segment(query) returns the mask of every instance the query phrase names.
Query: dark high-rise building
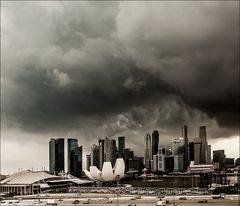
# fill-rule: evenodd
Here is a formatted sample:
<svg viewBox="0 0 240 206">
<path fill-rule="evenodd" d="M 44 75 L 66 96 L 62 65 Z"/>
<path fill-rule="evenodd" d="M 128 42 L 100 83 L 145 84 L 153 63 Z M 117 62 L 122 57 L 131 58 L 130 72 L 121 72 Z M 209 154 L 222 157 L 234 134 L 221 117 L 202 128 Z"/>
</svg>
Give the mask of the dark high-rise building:
<svg viewBox="0 0 240 206">
<path fill-rule="evenodd" d="M 207 145 L 207 151 L 206 164 L 211 164 L 211 145 Z"/>
<path fill-rule="evenodd" d="M 90 171 L 91 157 L 90 156 L 92 155 L 86 155 L 86 170 Z"/>
<path fill-rule="evenodd" d="M 226 158 L 226 166 L 234 166 L 234 158 Z"/>
<path fill-rule="evenodd" d="M 104 141 L 105 143 L 104 139 L 102 139 L 100 138 L 98 142 L 99 142 L 99 169 L 102 170 L 102 168 L 104 161 Z"/>
<path fill-rule="evenodd" d="M 187 125 L 184 125 L 182 129 L 182 136 L 184 139 L 184 152 L 183 159 L 184 163 L 183 164 L 184 170 L 186 170 L 189 164 L 189 160 L 188 156 L 189 158 L 188 151 L 188 136 Z"/>
<path fill-rule="evenodd" d="M 132 170 L 138 170 L 138 174 L 142 173 L 142 169 L 144 168 L 143 159 L 143 157 L 134 157 L 133 159 L 129 159 L 129 168 L 130 172 Z"/>
<path fill-rule="evenodd" d="M 166 170 L 169 172 L 173 172 L 174 168 L 174 156 L 172 155 L 170 156 L 166 156 L 166 161 L 165 159 L 166 163 Z"/>
<path fill-rule="evenodd" d="M 154 130 L 152 134 L 152 158 L 153 156 L 153 155 L 157 155 L 159 146 L 159 132 L 156 130 Z"/>
<path fill-rule="evenodd" d="M 201 139 L 199 138 L 195 138 L 194 141 L 194 164 L 197 165 L 201 164 Z"/>
<path fill-rule="evenodd" d="M 70 162 L 70 174 L 76 177 L 82 177 L 82 146 L 75 148 L 72 152 L 71 150 L 70 160 L 71 164 Z"/>
<path fill-rule="evenodd" d="M 118 156 L 119 158 L 123 158 L 124 154 L 123 151 L 125 147 L 125 137 L 123 136 L 119 137 L 118 138 Z"/>
<path fill-rule="evenodd" d="M 125 148 L 124 151 L 124 157 L 125 167 L 125 171 L 128 171 L 129 169 L 129 160 L 133 159 L 134 157 L 134 152 L 129 149 L 130 148 Z"/>
<path fill-rule="evenodd" d="M 54 139 L 50 139 L 49 144 L 49 171 L 52 175 L 55 172 L 56 168 L 56 140 Z"/>
<path fill-rule="evenodd" d="M 104 162 L 111 162 L 112 166 L 114 166 L 116 159 L 116 154 L 117 150 L 116 145 L 116 140 L 114 139 L 110 139 L 112 138 L 105 137 L 104 148 Z"/>
<path fill-rule="evenodd" d="M 208 146 L 207 141 L 207 137 L 206 126 L 201 126 L 199 130 L 199 137 L 201 141 L 201 145 L 200 160 L 200 164 L 206 164 L 207 162 L 207 144 Z"/>
<path fill-rule="evenodd" d="M 224 150 L 217 150 L 213 151 L 213 163 L 215 167 L 216 168 L 220 170 L 221 170 L 225 169 L 226 165 L 226 155 L 224 154 Z"/>
<path fill-rule="evenodd" d="M 144 139 L 145 145 L 145 153 L 144 160 L 145 166 L 147 169 L 151 169 L 151 165 L 149 164 L 151 164 L 152 156 L 152 152 L 151 139 L 151 135 L 148 133 L 147 132 Z"/>
<path fill-rule="evenodd" d="M 58 172 L 64 171 L 64 138 L 53 139 L 53 137 L 49 142 L 49 169 L 50 173 Z"/>
<path fill-rule="evenodd" d="M 76 139 L 68 138 L 67 142 L 68 146 L 68 154 L 67 152 L 68 156 L 67 158 L 68 162 L 67 160 L 68 164 L 68 173 L 71 174 L 71 170 L 70 170 L 72 162 L 71 159 L 71 155 L 72 151 L 74 151 L 78 146 L 78 140 Z"/>
<path fill-rule="evenodd" d="M 98 146 L 94 144 L 93 145 L 91 149 L 90 162 L 90 163 L 91 166 L 95 166 L 99 168 L 99 146 Z"/>
<path fill-rule="evenodd" d="M 194 142 L 190 142 L 189 144 L 189 148 L 188 151 L 189 149 L 188 155 L 189 153 L 189 161 L 194 161 Z"/>
</svg>

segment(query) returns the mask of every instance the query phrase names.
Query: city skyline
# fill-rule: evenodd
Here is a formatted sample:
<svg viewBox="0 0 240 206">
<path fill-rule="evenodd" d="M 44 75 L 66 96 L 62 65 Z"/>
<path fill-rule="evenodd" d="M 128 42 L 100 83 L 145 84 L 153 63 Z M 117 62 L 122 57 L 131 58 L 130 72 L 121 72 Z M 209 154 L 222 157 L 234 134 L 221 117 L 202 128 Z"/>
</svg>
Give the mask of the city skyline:
<svg viewBox="0 0 240 206">
<path fill-rule="evenodd" d="M 63 141 L 61 146 L 64 150 L 64 154 L 63 159 L 63 165 L 61 170 L 63 169 L 64 172 L 69 173 L 69 157 L 68 159 L 69 151 L 69 140 L 73 140 L 77 142 L 81 139 L 73 137 L 72 137 L 51 137 L 51 138 L 47 140 L 47 144 L 44 146 L 49 148 L 47 149 L 45 148 L 45 153 L 44 155 L 46 159 L 44 159 L 42 164 L 38 164 L 38 166 L 34 167 L 31 165 L 24 168 L 24 167 L 13 168 L 13 169 L 6 172 L 4 172 L 10 174 L 12 173 L 21 170 L 38 170 L 36 171 L 44 170 L 48 170 L 48 168 L 51 173 L 50 167 L 48 167 L 50 164 L 50 146 L 50 142 L 58 140 Z M 125 148 L 132 150 L 136 156 L 140 156 L 145 157 L 145 153 L 143 149 L 141 153 L 137 152 L 139 151 L 134 150 L 134 145 L 131 146 L 128 141 L 128 137 L 123 135 L 116 135 L 118 136 L 106 137 L 104 138 L 100 137 L 96 137 L 93 142 L 92 144 L 84 144 L 86 145 L 81 144 L 77 145 L 82 148 L 83 148 L 82 159 L 82 169 L 86 169 L 86 156 L 89 155 L 91 156 L 93 146 L 96 145 L 97 147 L 97 142 L 106 138 L 111 140 L 112 139 L 116 141 L 120 138 L 124 137 L 124 139 L 126 147 Z M 240 147 L 236 144 L 235 147 L 229 149 L 229 147 L 228 146 L 224 148 L 223 145 L 219 145 L 219 143 L 215 144 L 213 142 L 213 146 L 211 150 L 211 159 L 213 159 L 213 151 L 223 150 L 228 158 L 233 158 L 236 160 L 239 156 L 239 151 L 233 155 L 231 155 L 230 151 L 235 148 L 236 148 Z M 170 143 L 166 145 L 164 143 L 163 145 L 159 144 L 159 149 L 163 147 L 165 150 L 172 149 L 173 145 L 173 142 L 179 138 L 184 139 L 181 135 L 185 135 L 179 131 L 179 136 L 170 138 Z M 190 137 L 188 136 L 189 143 L 194 142 L 195 138 Z M 236 139 L 232 139 L 229 143 L 231 145 L 236 142 Z M 142 142 L 145 142 L 145 137 L 146 136 L 142 137 Z M 159 141 L 163 140 L 162 138 L 161 140 L 161 135 L 159 135 Z M 181 128 L 185 128 L 186 125 L 185 125 Z M 152 139 L 152 135 L 150 135 L 151 140 Z M 93 162 L 89 164 L 92 166 Z M 153 132 L 158 130 L 154 129 Z M 197 129 L 199 129 L 203 126 L 201 126 Z M 49 152 L 47 152 L 48 149 L 49 150 Z"/>
<path fill-rule="evenodd" d="M 34 169 L 48 166 L 48 142 L 51 137 L 72 137 L 78 140 L 79 145 L 89 145 L 87 149 L 83 147 L 83 155 L 90 152 L 91 145 L 95 142 L 95 138 L 125 136 L 128 148 L 134 148 L 137 155 L 144 155 L 142 149 L 146 132 L 159 131 L 161 145 L 169 145 L 172 138 L 181 137 L 181 127 L 188 124 L 188 141 L 199 137 L 199 126 L 206 125 L 208 132 L 208 143 L 214 148 L 224 149 L 228 157 L 239 157 L 239 14 L 239 1 L 189 2 L 60 2 L 56 1 L 18 2 L 2 1 L 1 6 L 1 169 L 0 173 L 12 173 L 18 168 Z"/>
</svg>

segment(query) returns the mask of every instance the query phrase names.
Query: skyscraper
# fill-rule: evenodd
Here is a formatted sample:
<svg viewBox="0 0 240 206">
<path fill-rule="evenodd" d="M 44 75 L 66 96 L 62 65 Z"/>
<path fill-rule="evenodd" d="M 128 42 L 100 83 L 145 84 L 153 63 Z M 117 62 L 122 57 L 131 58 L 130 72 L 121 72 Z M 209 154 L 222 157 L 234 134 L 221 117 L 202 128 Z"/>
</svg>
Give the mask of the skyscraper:
<svg viewBox="0 0 240 206">
<path fill-rule="evenodd" d="M 90 156 L 92 155 L 86 155 L 86 170 L 90 171 L 91 160 L 89 159 L 91 159 Z"/>
<path fill-rule="evenodd" d="M 184 139 L 182 138 L 175 138 L 173 139 L 172 148 L 172 155 L 181 155 L 179 154 L 183 155 L 184 153 Z"/>
<path fill-rule="evenodd" d="M 97 144 L 92 144 L 94 145 L 91 147 L 90 163 L 91 166 L 94 166 L 99 167 L 99 146 L 95 145 Z"/>
<path fill-rule="evenodd" d="M 52 138 L 51 140 L 50 138 L 49 145 L 49 171 L 52 175 L 55 171 L 56 167 L 56 140 Z"/>
<path fill-rule="evenodd" d="M 211 145 L 207 145 L 207 160 L 206 164 L 211 164 Z"/>
<path fill-rule="evenodd" d="M 67 155 L 68 153 L 67 161 L 68 159 L 67 163 L 68 161 L 68 173 L 71 174 L 71 170 L 70 170 L 72 162 L 71 159 L 71 152 L 75 150 L 78 146 L 78 140 L 76 139 L 68 138 L 67 142 L 68 144 L 68 150 Z"/>
<path fill-rule="evenodd" d="M 145 143 L 145 154 L 144 163 L 146 168 L 149 169 L 152 167 L 150 165 L 152 157 L 151 150 L 152 152 L 151 139 L 151 135 L 148 133 L 146 133 L 144 140 L 146 141 L 144 141 Z"/>
<path fill-rule="evenodd" d="M 124 154 L 123 153 L 125 146 L 125 137 L 123 136 L 119 137 L 118 138 L 118 156 L 119 158 L 123 158 Z"/>
<path fill-rule="evenodd" d="M 71 151 L 70 160 L 70 174 L 76 177 L 82 177 L 82 146 L 78 147 Z"/>
<path fill-rule="evenodd" d="M 153 155 L 157 155 L 159 146 L 159 132 L 156 130 L 154 130 L 152 134 L 152 158 L 153 156 Z"/>
<path fill-rule="evenodd" d="M 184 125 L 182 129 L 182 136 L 184 139 L 184 153 L 183 160 L 184 158 L 184 163 L 183 167 L 184 165 L 184 170 L 186 170 L 189 164 L 189 160 L 188 149 L 188 136 L 187 125 Z"/>
<path fill-rule="evenodd" d="M 49 169 L 50 173 L 58 172 L 64 171 L 64 138 L 60 138 L 56 139 L 52 138 L 49 142 Z"/>
<path fill-rule="evenodd" d="M 111 162 L 112 164 L 112 166 L 114 166 L 116 159 L 116 150 L 117 152 L 116 145 L 116 140 L 114 139 L 110 139 L 112 138 L 105 137 L 104 146 L 104 162 Z"/>
<path fill-rule="evenodd" d="M 166 158 L 165 152 L 165 148 L 161 146 L 159 147 L 158 162 L 158 171 L 165 171 L 166 169 L 165 160 L 166 162 L 165 158 Z"/>
<path fill-rule="evenodd" d="M 188 151 L 189 159 L 188 157 L 189 161 L 194 161 L 194 142 L 189 142 L 189 146 Z"/>
<path fill-rule="evenodd" d="M 98 141 L 99 143 L 99 169 L 102 170 L 102 168 L 104 161 L 104 146 L 105 140 L 100 138 Z"/>
<path fill-rule="evenodd" d="M 226 155 L 224 154 L 224 150 L 216 150 L 214 151 L 213 152 L 213 163 L 215 167 L 215 168 L 220 170 L 225 169 L 226 165 Z"/>
<path fill-rule="evenodd" d="M 207 139 L 206 126 L 201 126 L 199 130 L 199 137 L 201 141 L 201 150 L 200 154 L 201 154 L 200 160 L 200 164 L 206 164 L 207 160 Z"/>
<path fill-rule="evenodd" d="M 196 165 L 201 164 L 201 139 L 199 138 L 195 138 L 194 141 L 194 164 Z"/>
</svg>

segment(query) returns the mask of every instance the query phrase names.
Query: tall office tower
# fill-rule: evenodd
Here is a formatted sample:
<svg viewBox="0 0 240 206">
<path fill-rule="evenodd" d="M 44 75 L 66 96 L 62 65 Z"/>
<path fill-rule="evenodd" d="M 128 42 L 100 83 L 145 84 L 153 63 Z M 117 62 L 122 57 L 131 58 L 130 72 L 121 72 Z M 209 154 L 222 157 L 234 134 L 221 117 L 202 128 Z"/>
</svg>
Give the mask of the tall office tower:
<svg viewBox="0 0 240 206">
<path fill-rule="evenodd" d="M 92 144 L 94 145 L 91 147 L 90 163 L 91 166 L 95 166 L 99 168 L 99 146 L 95 145 L 97 144 Z"/>
<path fill-rule="evenodd" d="M 86 170 L 90 171 L 91 159 L 91 155 L 86 155 Z"/>
<path fill-rule="evenodd" d="M 152 157 L 158 153 L 159 143 L 159 132 L 156 130 L 154 130 L 152 134 Z"/>
<path fill-rule="evenodd" d="M 189 142 L 189 148 L 188 150 L 189 158 L 188 157 L 189 161 L 194 161 L 194 142 Z"/>
<path fill-rule="evenodd" d="M 172 148 L 172 155 L 177 155 L 182 154 L 183 156 L 184 152 L 184 138 L 175 138 L 173 139 Z"/>
<path fill-rule="evenodd" d="M 224 154 L 224 150 L 217 150 L 213 151 L 213 163 L 216 169 L 222 170 L 225 169 L 226 165 L 226 155 Z"/>
<path fill-rule="evenodd" d="M 64 138 L 53 139 L 52 137 L 49 142 L 49 167 L 50 173 L 59 172 L 64 171 Z"/>
<path fill-rule="evenodd" d="M 125 149 L 125 137 L 123 136 L 119 137 L 118 138 L 118 156 L 119 158 L 123 158 L 124 154 L 123 153 L 124 147 Z"/>
<path fill-rule="evenodd" d="M 166 156 L 166 171 L 171 172 L 173 172 L 174 168 L 174 156 L 172 155 L 170 156 Z"/>
<path fill-rule="evenodd" d="M 159 152 L 158 157 L 158 171 L 164 171 L 166 170 L 165 159 L 166 157 L 165 152 L 165 148 L 161 146 L 160 145 L 159 150 L 158 154 Z"/>
<path fill-rule="evenodd" d="M 160 146 L 159 149 L 158 154 L 164 154 L 165 156 L 166 152 L 166 151 L 164 147 L 162 146 Z"/>
<path fill-rule="evenodd" d="M 78 146 L 78 140 L 76 139 L 68 138 L 67 142 L 68 146 L 68 154 L 67 152 L 68 156 L 67 158 L 68 162 L 67 160 L 68 164 L 68 173 L 71 174 L 71 171 L 70 170 L 72 162 L 71 161 L 71 152 L 75 150 Z"/>
<path fill-rule="evenodd" d="M 210 164 L 211 164 L 211 145 L 207 145 L 207 162 L 205 163 Z"/>
<path fill-rule="evenodd" d="M 195 140 L 194 138 L 194 164 L 197 165 L 201 164 L 201 140 L 200 138 L 196 138 Z"/>
<path fill-rule="evenodd" d="M 50 138 L 49 145 L 49 171 L 52 175 L 55 171 L 56 163 L 56 140 L 52 138 L 51 140 Z"/>
<path fill-rule="evenodd" d="M 176 172 L 183 171 L 183 155 L 174 155 L 174 171 Z"/>
<path fill-rule="evenodd" d="M 144 169 L 143 161 L 143 157 L 134 157 L 134 158 L 129 160 L 129 170 L 131 171 L 135 170 L 136 171 L 137 169 L 139 175 L 140 173 L 141 175 L 142 171 L 143 167 Z"/>
<path fill-rule="evenodd" d="M 153 155 L 153 171 L 157 171 L 158 167 L 158 155 Z"/>
<path fill-rule="evenodd" d="M 107 162 L 111 162 L 112 166 L 114 166 L 116 159 L 116 150 L 117 152 L 116 145 L 116 140 L 114 139 L 110 139 L 112 138 L 105 137 L 104 148 L 104 161 Z"/>
<path fill-rule="evenodd" d="M 186 170 L 189 164 L 189 160 L 188 156 L 189 158 L 188 151 L 188 136 L 187 125 L 184 125 L 182 129 L 182 136 L 184 139 L 184 157 L 183 155 L 184 161 L 184 170 Z"/>
<path fill-rule="evenodd" d="M 147 169 L 151 169 L 151 165 L 150 167 L 152 157 L 151 150 L 152 150 L 151 141 L 151 135 L 148 133 L 147 132 L 144 139 L 145 145 L 145 153 L 144 162 L 145 166 Z"/>
<path fill-rule="evenodd" d="M 206 164 L 207 160 L 207 139 L 206 126 L 201 126 L 199 130 L 199 137 L 201 141 L 201 155 L 200 164 Z"/>
<path fill-rule="evenodd" d="M 56 171 L 58 172 L 63 171 L 65 170 L 65 166 L 64 162 L 65 160 L 64 156 L 65 158 L 64 147 L 64 138 L 60 138 L 56 140 L 56 152 L 57 150 L 56 157 Z"/>
<path fill-rule="evenodd" d="M 100 138 L 98 142 L 99 142 L 99 169 L 102 170 L 102 168 L 104 161 L 104 139 L 102 139 Z"/>
<path fill-rule="evenodd" d="M 78 147 L 71 151 L 70 166 L 70 174 L 76 177 L 82 177 L 82 146 Z"/>
<path fill-rule="evenodd" d="M 124 151 L 124 157 L 125 167 L 125 171 L 129 171 L 129 160 L 133 159 L 134 157 L 134 152 L 129 149 L 130 148 L 125 148 Z"/>
</svg>

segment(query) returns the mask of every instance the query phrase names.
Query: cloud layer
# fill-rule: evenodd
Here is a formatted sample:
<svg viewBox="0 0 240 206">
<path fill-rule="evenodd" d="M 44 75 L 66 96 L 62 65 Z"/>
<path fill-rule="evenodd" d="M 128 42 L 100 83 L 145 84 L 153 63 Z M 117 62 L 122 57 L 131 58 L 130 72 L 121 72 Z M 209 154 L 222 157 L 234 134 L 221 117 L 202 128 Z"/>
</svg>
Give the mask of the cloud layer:
<svg viewBox="0 0 240 206">
<path fill-rule="evenodd" d="M 215 2 L 63 2 L 2 2 L 2 74 L 1 78 L 2 108 L 1 114 L 3 119 L 4 128 L 18 127 L 27 132 L 57 134 L 73 134 L 77 131 L 86 138 L 90 137 L 95 138 L 102 135 L 116 135 L 124 132 L 130 136 L 132 143 L 137 143 L 136 137 L 157 127 L 165 136 L 179 135 L 181 125 L 188 124 L 194 128 L 206 123 L 211 129 L 211 137 L 220 137 L 237 134 L 239 123 L 238 119 L 239 89 L 239 19 L 238 2 Z"/>
</svg>

